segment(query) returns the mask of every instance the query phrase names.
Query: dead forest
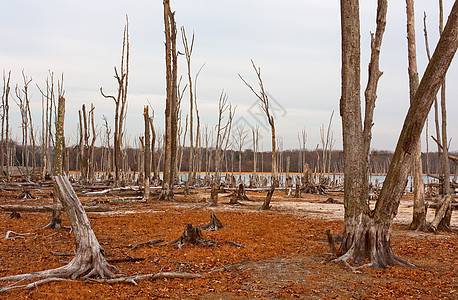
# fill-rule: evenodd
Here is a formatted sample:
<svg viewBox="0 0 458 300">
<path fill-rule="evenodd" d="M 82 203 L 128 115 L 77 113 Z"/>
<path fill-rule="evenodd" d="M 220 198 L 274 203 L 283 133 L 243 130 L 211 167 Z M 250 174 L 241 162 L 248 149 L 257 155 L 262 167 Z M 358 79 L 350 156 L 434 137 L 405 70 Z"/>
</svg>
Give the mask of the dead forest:
<svg viewBox="0 0 458 300">
<path fill-rule="evenodd" d="M 259 126 L 248 128 L 236 122 L 237 110 L 223 89 L 215 104 L 216 124 L 202 124 L 199 114 L 198 79 L 205 65 L 194 68 L 192 57 L 196 38 L 178 25 L 180 12 L 173 11 L 170 0 L 163 0 L 165 68 L 165 112 L 158 111 L 145 101 L 142 119 L 144 134 L 131 143 L 126 122 L 129 104 L 129 70 L 131 57 L 129 20 L 126 15 L 119 65 L 115 66 L 113 86 L 100 86 L 100 97 L 114 107 L 113 114 L 100 120 L 94 119 L 95 105 L 85 102 L 77 112 L 66 110 L 64 74 L 58 75 L 49 70 L 48 78 L 35 80 L 22 71 L 21 82 L 11 82 L 11 71 L 3 70 L 2 81 L 0 164 L 0 297 L 71 298 L 106 297 L 204 298 L 213 295 L 218 298 L 293 297 L 343 298 L 456 297 L 457 244 L 456 193 L 458 189 L 458 152 L 449 151 L 451 137 L 447 135 L 447 120 L 455 112 L 447 112 L 445 77 L 458 46 L 458 0 L 446 17 L 439 0 L 440 38 L 435 46 L 428 40 L 426 14 L 423 34 L 429 62 L 424 74 L 417 74 L 415 46 L 415 35 L 414 0 L 406 0 L 408 63 L 410 105 L 395 151 L 371 149 L 373 118 L 378 86 L 383 67 L 379 65 L 388 4 L 386 0 L 377 0 L 376 28 L 372 35 L 368 85 L 361 89 L 359 0 L 341 1 L 342 81 L 339 113 L 331 112 L 317 133 L 297 132 L 297 149 L 284 149 L 260 67 L 252 60 L 247 62 L 254 77 L 238 74 L 247 94 L 256 97 L 268 125 L 272 151 L 259 149 Z M 64 131 L 67 114 L 78 114 L 76 143 L 71 144 Z M 333 118 L 342 120 L 343 149 L 335 149 Z M 41 120 L 32 119 L 31 89 L 40 94 Z M 20 134 L 12 135 L 11 118 L 21 119 Z M 308 134 L 320 135 L 320 145 L 307 145 Z M 422 131 L 426 122 L 434 123 L 435 132 Z M 164 125 L 154 120 L 158 113 L 164 113 Z M 20 115 L 10 114 L 11 105 L 19 107 Z M 185 61 L 186 69 L 178 69 L 178 60 Z M 181 109 L 185 100 L 189 111 Z M 375 294 L 367 294 L 366 286 Z"/>
</svg>

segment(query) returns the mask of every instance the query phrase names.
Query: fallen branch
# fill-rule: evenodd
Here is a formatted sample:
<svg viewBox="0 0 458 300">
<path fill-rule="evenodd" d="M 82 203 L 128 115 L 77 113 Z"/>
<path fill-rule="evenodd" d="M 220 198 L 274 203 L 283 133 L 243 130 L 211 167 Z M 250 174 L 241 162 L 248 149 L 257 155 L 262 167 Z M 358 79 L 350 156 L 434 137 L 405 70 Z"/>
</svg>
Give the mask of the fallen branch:
<svg viewBox="0 0 458 300">
<path fill-rule="evenodd" d="M 15 231 L 7 231 L 7 232 L 4 239 L 6 240 L 8 239 L 17 238 L 15 237 L 21 238 L 25 238 L 23 237 L 27 235 L 31 235 L 34 233 L 22 233 L 24 234 L 13 232 Z M 10 237 L 10 235 L 15 235 L 14 237 Z"/>
<path fill-rule="evenodd" d="M 119 283 L 128 283 L 132 284 L 137 285 L 136 281 L 143 280 L 149 280 L 165 278 L 174 278 L 189 279 L 202 277 L 202 274 L 195 274 L 183 272 L 158 272 L 160 273 L 145 274 L 141 274 L 132 276 L 122 277 L 110 279 L 90 279 L 89 281 L 101 283 L 106 283 L 110 284 Z"/>
<path fill-rule="evenodd" d="M 12 290 L 16 290 L 20 289 L 25 290 L 30 290 L 35 288 L 40 285 L 51 282 L 60 281 L 74 281 L 72 280 L 67 279 L 63 278 L 51 277 L 40 280 L 24 285 L 16 285 L 17 283 L 6 286 L 7 287 L 0 288 L 0 293 L 5 293 Z"/>
<path fill-rule="evenodd" d="M 141 246 L 146 245 L 150 246 L 155 244 L 164 242 L 164 239 L 153 239 L 148 241 L 136 244 L 131 245 L 131 250 L 135 250 L 137 248 Z"/>
<path fill-rule="evenodd" d="M 18 205 L 17 205 L 0 205 L 0 209 L 2 209 L 5 211 L 18 212 L 16 211 L 33 212 L 51 212 L 53 211 L 53 207 L 49 205 L 41 206 Z M 86 206 L 82 208 L 87 212 L 106 212 L 114 210 L 108 206 Z"/>
<path fill-rule="evenodd" d="M 225 241 L 224 243 L 228 244 L 242 248 L 244 248 L 246 247 L 242 244 L 232 241 Z"/>
</svg>

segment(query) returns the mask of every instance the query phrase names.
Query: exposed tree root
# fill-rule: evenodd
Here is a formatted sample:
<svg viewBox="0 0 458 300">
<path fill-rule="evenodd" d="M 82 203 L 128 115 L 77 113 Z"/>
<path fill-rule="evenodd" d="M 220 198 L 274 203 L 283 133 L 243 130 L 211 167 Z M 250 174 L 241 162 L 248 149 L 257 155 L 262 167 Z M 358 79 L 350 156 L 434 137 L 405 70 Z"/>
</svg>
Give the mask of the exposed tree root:
<svg viewBox="0 0 458 300">
<path fill-rule="evenodd" d="M 371 218 L 367 223 L 362 222 L 362 221 L 354 225 L 346 224 L 346 231 L 344 231 L 342 243 L 339 250 L 342 255 L 335 259 L 331 260 L 331 262 L 343 262 L 347 264 L 350 260 L 357 265 L 361 263 L 366 259 L 369 259 L 372 267 L 376 269 L 385 268 L 389 265 L 398 265 L 408 267 L 416 267 L 416 265 L 397 257 L 392 250 L 390 241 L 391 227 L 386 224 L 375 224 Z"/>
</svg>

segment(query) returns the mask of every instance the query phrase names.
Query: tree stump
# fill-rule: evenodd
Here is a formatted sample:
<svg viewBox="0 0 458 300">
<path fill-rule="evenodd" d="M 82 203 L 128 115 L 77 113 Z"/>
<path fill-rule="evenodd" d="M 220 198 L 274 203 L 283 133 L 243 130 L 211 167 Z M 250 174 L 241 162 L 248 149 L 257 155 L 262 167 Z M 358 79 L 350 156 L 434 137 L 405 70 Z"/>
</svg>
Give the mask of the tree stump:
<svg viewBox="0 0 458 300">
<path fill-rule="evenodd" d="M 300 180 L 296 180 L 295 191 L 294 198 L 300 198 L 302 197 L 301 194 Z"/>
<path fill-rule="evenodd" d="M 251 200 L 247 197 L 245 189 L 243 183 L 240 183 L 238 188 L 232 195 L 229 204 L 234 204 L 232 205 L 241 204 L 237 201 L 242 200 L 249 201 Z"/>
<path fill-rule="evenodd" d="M 273 183 L 270 190 L 269 190 L 267 194 L 264 202 L 260 210 L 270 210 L 271 206 L 270 207 L 270 202 L 275 190 L 276 185 L 277 184 Z"/>
<path fill-rule="evenodd" d="M 214 180 L 211 184 L 211 189 L 210 202 L 209 206 L 213 207 L 217 206 L 218 196 L 218 186 Z"/>
<path fill-rule="evenodd" d="M 199 226 L 193 227 L 191 223 L 187 223 L 185 227 L 183 234 L 177 239 L 169 243 L 176 245 L 180 250 L 184 245 L 189 244 L 191 244 L 197 246 L 216 246 L 217 243 L 211 240 L 203 238 L 200 227 Z"/>
<path fill-rule="evenodd" d="M 202 230 L 209 231 L 215 231 L 220 229 L 224 227 L 224 226 L 221 221 L 217 218 L 213 210 L 211 213 L 211 217 L 210 222 L 206 225 L 197 226 Z"/>
</svg>

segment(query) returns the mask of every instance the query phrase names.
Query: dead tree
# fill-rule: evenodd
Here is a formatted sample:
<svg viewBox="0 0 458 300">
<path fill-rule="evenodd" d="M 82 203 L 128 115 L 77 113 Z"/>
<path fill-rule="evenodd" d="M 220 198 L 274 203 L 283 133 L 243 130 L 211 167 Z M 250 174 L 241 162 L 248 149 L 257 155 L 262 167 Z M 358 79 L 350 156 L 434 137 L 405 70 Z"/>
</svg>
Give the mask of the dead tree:
<svg viewBox="0 0 458 300">
<path fill-rule="evenodd" d="M 442 122 L 441 126 L 442 140 L 442 160 L 444 184 L 444 190 L 445 200 L 440 209 L 436 211 L 436 215 L 430 226 L 432 231 L 441 230 L 450 230 L 450 226 L 452 210 L 451 204 L 454 200 L 454 192 L 450 187 L 450 168 L 448 151 L 447 128 L 446 96 L 445 89 L 445 78 L 441 85 L 441 108 Z M 439 0 L 440 15 L 439 16 L 440 23 L 439 28 L 440 35 L 443 35 L 443 7 L 442 0 Z"/>
<path fill-rule="evenodd" d="M 253 147 L 253 174 L 254 186 L 257 187 L 258 185 L 257 165 L 257 155 L 259 144 L 258 142 L 259 138 L 259 126 L 257 125 L 257 126 L 252 128 L 253 140 L 252 139 Z"/>
<path fill-rule="evenodd" d="M 239 183 L 243 182 L 242 181 L 242 176 L 241 178 L 242 172 L 242 155 L 243 147 L 245 143 L 245 141 L 248 135 L 249 134 L 245 132 L 245 128 L 242 123 L 238 123 L 235 129 L 234 135 L 233 137 L 234 145 L 236 145 L 238 150 L 238 163 L 239 179 Z"/>
<path fill-rule="evenodd" d="M 333 133 L 331 129 L 332 119 L 334 114 L 334 110 L 330 116 L 329 123 L 327 129 L 325 127 L 323 123 L 321 127 L 320 128 L 320 133 L 322 148 L 322 158 L 323 156 L 322 165 L 322 175 L 320 178 L 320 182 L 326 174 L 330 172 L 330 168 L 329 168 L 331 157 L 332 148 L 334 143 L 333 137 Z"/>
<path fill-rule="evenodd" d="M 115 111 L 114 142 L 114 164 L 115 178 L 114 182 L 116 186 L 120 184 L 120 178 L 122 166 L 121 155 L 123 136 L 124 138 L 124 122 L 127 112 L 127 95 L 129 71 L 129 33 L 128 29 L 129 23 L 126 15 L 126 24 L 124 28 L 123 39 L 122 53 L 121 57 L 120 74 L 115 66 L 114 68 L 115 76 L 118 85 L 117 90 L 118 88 L 117 96 L 105 95 L 101 87 L 100 89 L 101 95 L 105 98 L 114 100 L 115 105 Z"/>
<path fill-rule="evenodd" d="M 96 133 L 94 121 L 94 107 L 91 103 L 91 110 L 87 113 L 85 104 L 83 104 L 82 109 L 78 111 L 79 117 L 79 133 L 80 137 L 79 142 L 79 155 L 80 163 L 81 179 L 84 184 L 92 184 L 95 178 L 94 171 L 94 150 L 96 138 Z"/>
<path fill-rule="evenodd" d="M 189 133 L 190 131 L 189 138 L 190 142 L 189 149 L 189 158 L 188 173 L 188 177 L 187 181 L 192 183 L 193 181 L 194 152 L 194 104 L 195 100 L 194 97 L 193 82 L 191 72 L 191 59 L 194 43 L 194 32 L 192 35 L 191 43 L 189 46 L 184 25 L 181 29 L 183 46 L 184 46 L 185 53 L 187 65 L 188 78 L 190 107 L 189 110 Z"/>
<path fill-rule="evenodd" d="M 424 196 L 424 190 L 423 177 L 421 153 L 421 139 L 419 139 L 418 144 L 413 155 L 413 159 L 412 164 L 413 168 L 414 194 L 413 219 L 408 228 L 412 230 L 417 230 L 426 231 L 426 210 Z M 408 55 L 408 65 L 410 98 L 410 102 L 414 101 L 415 94 L 419 84 L 419 78 L 417 70 L 416 55 L 415 33 L 414 0 L 406 0 L 407 24 Z"/>
<path fill-rule="evenodd" d="M 64 129 L 65 107 L 65 100 L 63 91 L 59 95 L 58 105 L 57 112 L 57 119 L 55 125 L 56 131 L 55 132 L 56 138 L 55 137 L 56 144 L 54 154 L 53 176 L 61 176 L 63 173 L 63 165 L 64 143 Z M 50 228 L 61 229 L 61 202 L 59 198 L 59 190 L 56 182 L 53 182 L 53 211 L 51 219 L 49 223 L 44 228 Z"/>
<path fill-rule="evenodd" d="M 6 175 L 8 182 L 10 179 L 10 166 L 11 162 L 10 159 L 9 136 L 9 101 L 10 87 L 11 71 L 9 71 L 7 77 L 4 70 L 3 73 L 3 79 L 2 102 L 2 119 L 1 142 L 2 142 L 1 163 L 2 173 Z M 5 165 L 5 157 L 6 159 L 6 165 L 5 170 L 3 169 Z"/>
<path fill-rule="evenodd" d="M 408 112 L 381 192 L 374 209 L 370 209 L 367 200 L 368 189 L 364 190 L 366 178 L 361 170 L 365 170 L 365 163 L 367 163 L 367 153 L 358 149 L 365 149 L 359 145 L 362 134 L 361 117 L 358 113 L 361 107 L 359 97 L 360 60 L 359 31 L 359 5 L 358 1 L 341 1 L 342 23 L 342 96 L 340 105 L 343 121 L 344 143 L 345 185 L 344 203 L 345 214 L 343 238 L 339 251 L 342 255 L 334 261 L 346 262 L 350 260 L 358 264 L 368 257 L 373 268 L 384 268 L 389 265 L 415 266 L 397 257 L 392 250 L 390 240 L 391 236 L 392 222 L 396 214 L 410 167 L 413 154 L 426 119 L 436 94 L 443 80 L 457 49 L 458 41 L 458 1 L 454 4 L 446 26 L 429 64 L 426 69 Z M 379 0 L 377 12 L 377 28 L 375 37 L 384 25 L 387 5 L 385 0 Z M 379 51 L 380 47 L 373 47 L 372 51 Z"/>
<path fill-rule="evenodd" d="M 216 134 L 215 157 L 215 180 L 218 184 L 220 183 L 222 164 L 223 146 L 226 140 L 230 138 L 230 134 L 232 122 L 235 112 L 236 107 L 232 107 L 231 103 L 227 104 L 227 95 L 222 91 L 219 99 L 218 106 L 218 123 L 216 126 Z M 227 121 L 223 125 L 224 114 L 227 110 L 228 116 Z"/>
<path fill-rule="evenodd" d="M 254 89 L 249 83 L 244 80 L 240 74 L 239 75 L 240 78 L 255 95 L 260 102 L 260 106 L 266 115 L 267 120 L 271 128 L 272 155 L 272 182 L 271 184 L 273 188 L 271 190 L 273 195 L 273 193 L 277 184 L 277 172 L 276 149 L 276 140 L 275 129 L 274 118 L 271 114 L 269 101 L 269 97 L 265 91 L 261 75 L 261 71 L 260 68 L 256 67 L 255 63 L 251 60 L 252 65 L 257 77 L 260 90 L 257 93 Z M 270 209 L 270 200 L 272 195 L 266 197 L 266 198 L 261 210 L 265 210 Z"/>
<path fill-rule="evenodd" d="M 32 78 L 27 78 L 23 70 L 22 73 L 24 84 L 23 88 L 21 90 L 17 84 L 15 90 L 16 97 L 17 99 L 16 103 L 19 108 L 21 115 L 22 142 L 21 161 L 22 159 L 21 166 L 25 167 L 25 171 L 26 179 L 30 180 L 29 162 L 28 143 L 30 122 L 29 113 L 28 111 L 29 95 L 28 91 Z"/>
<path fill-rule="evenodd" d="M 49 71 L 49 75 L 46 80 L 46 88 L 44 92 L 37 84 L 37 88 L 38 88 L 42 96 L 42 152 L 41 161 L 42 169 L 41 176 L 43 180 L 52 173 L 51 170 L 52 161 L 51 160 L 51 145 L 54 143 L 52 129 L 53 117 L 56 113 L 56 109 L 54 83 L 54 73 Z"/>
<path fill-rule="evenodd" d="M 153 179 L 155 183 L 159 178 L 158 172 L 159 166 L 156 166 L 155 160 L 156 162 L 155 150 L 156 138 L 156 134 L 153 122 L 154 116 L 154 111 L 153 109 L 152 115 L 153 116 L 149 118 L 150 123 L 151 137 L 151 161 L 152 165 Z"/>
<path fill-rule="evenodd" d="M 306 161 L 305 153 L 306 155 L 306 145 L 307 135 L 305 129 L 306 128 L 302 129 L 300 133 L 298 133 L 299 148 L 300 150 L 299 161 L 298 172 L 302 174 L 303 177 L 305 177 L 305 173 L 306 169 L 305 167 Z"/>
<path fill-rule="evenodd" d="M 143 198 L 148 202 L 150 198 L 149 197 L 150 192 L 149 187 L 150 187 L 151 167 L 151 143 L 150 130 L 151 124 L 148 110 L 148 106 L 144 106 L 144 123 L 145 127 L 144 144 L 144 160 L 143 158 L 144 164 L 144 193 Z"/>
<path fill-rule="evenodd" d="M 176 173 L 177 139 L 177 120 L 178 94 L 177 71 L 176 28 L 175 17 L 175 13 L 171 11 L 170 4 L 170 0 L 163 0 L 164 10 L 165 37 L 166 75 L 166 98 L 165 121 L 165 152 L 163 174 L 163 181 L 162 190 L 159 199 L 164 200 L 173 200 L 173 190 Z"/>
<path fill-rule="evenodd" d="M 109 179 L 111 175 L 112 165 L 112 159 L 110 142 L 111 136 L 111 129 L 108 123 L 106 116 L 103 116 L 105 130 L 106 146 L 105 144 L 106 150 L 106 158 L 103 164 L 101 165 L 105 165 L 105 175 L 107 179 Z"/>
<path fill-rule="evenodd" d="M 76 248 L 76 253 L 73 259 L 67 265 L 53 269 L 33 273 L 16 275 L 0 278 L 3 281 L 12 281 L 29 280 L 39 278 L 68 278 L 75 279 L 81 277 L 84 279 L 93 278 L 114 278 L 115 276 L 112 271 L 117 269 L 108 263 L 104 257 L 104 251 L 102 247 L 99 243 L 92 229 L 88 218 L 67 177 L 61 175 L 54 177 L 54 181 L 58 188 L 58 192 L 70 221 L 75 240 Z"/>
</svg>

